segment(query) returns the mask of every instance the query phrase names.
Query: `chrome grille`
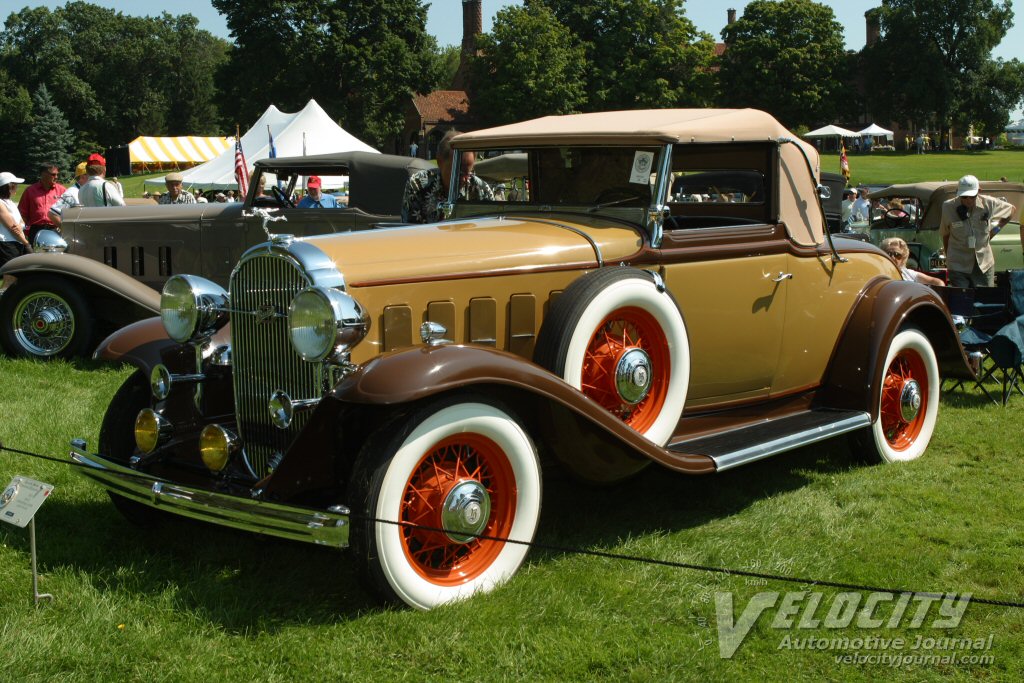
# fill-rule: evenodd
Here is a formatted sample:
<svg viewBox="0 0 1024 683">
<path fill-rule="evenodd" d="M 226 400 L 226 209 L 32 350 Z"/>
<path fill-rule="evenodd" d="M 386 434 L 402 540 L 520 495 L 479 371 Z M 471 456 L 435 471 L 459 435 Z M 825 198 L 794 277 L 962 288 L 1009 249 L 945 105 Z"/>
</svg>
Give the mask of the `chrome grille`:
<svg viewBox="0 0 1024 683">
<path fill-rule="evenodd" d="M 274 254 L 259 254 L 241 262 L 231 278 L 232 338 L 233 374 L 236 418 L 249 464 L 256 476 L 263 477 L 275 466 L 278 454 L 283 454 L 308 421 L 311 411 L 297 412 L 288 429 L 280 429 L 273 425 L 268 403 L 275 390 L 283 390 L 293 399 L 316 398 L 322 396 L 319 364 L 303 362 L 290 343 L 286 316 L 289 304 L 297 293 L 310 284 L 309 278 L 293 260 Z"/>
</svg>

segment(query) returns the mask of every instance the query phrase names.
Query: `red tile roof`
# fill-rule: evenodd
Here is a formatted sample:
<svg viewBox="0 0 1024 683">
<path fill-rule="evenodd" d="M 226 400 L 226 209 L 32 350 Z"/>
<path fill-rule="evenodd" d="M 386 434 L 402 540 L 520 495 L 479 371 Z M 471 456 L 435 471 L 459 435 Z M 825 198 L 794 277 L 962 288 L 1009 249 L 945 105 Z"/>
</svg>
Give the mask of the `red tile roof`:
<svg viewBox="0 0 1024 683">
<path fill-rule="evenodd" d="M 463 90 L 439 90 L 423 95 L 413 95 L 413 103 L 419 115 L 425 123 L 452 123 L 462 121 L 468 117 L 469 103 L 467 93 Z"/>
</svg>

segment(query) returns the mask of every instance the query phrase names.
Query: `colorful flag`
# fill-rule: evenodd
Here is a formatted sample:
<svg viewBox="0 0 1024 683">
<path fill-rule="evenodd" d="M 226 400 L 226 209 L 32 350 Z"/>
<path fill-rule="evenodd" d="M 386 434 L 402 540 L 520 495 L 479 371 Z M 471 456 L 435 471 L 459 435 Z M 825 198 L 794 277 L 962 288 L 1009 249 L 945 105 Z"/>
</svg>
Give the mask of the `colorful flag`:
<svg viewBox="0 0 1024 683">
<path fill-rule="evenodd" d="M 850 178 L 850 170 L 845 145 L 845 141 L 841 141 L 840 170 L 848 185 Z"/>
<path fill-rule="evenodd" d="M 248 188 L 249 176 L 246 162 L 241 144 L 241 139 L 236 126 L 235 151 L 235 160 L 234 171 L 240 195 L 243 197 L 247 196 Z"/>
<path fill-rule="evenodd" d="M 269 125 L 267 125 L 268 134 L 269 140 L 269 158 L 276 158 L 277 156 L 276 150 L 272 133 Z"/>
</svg>

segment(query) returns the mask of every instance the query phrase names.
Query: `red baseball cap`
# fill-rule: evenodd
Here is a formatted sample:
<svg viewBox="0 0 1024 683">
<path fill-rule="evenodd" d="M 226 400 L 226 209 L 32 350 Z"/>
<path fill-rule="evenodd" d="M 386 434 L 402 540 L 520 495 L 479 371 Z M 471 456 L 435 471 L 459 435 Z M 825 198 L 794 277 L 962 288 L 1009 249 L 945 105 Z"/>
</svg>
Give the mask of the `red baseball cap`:
<svg viewBox="0 0 1024 683">
<path fill-rule="evenodd" d="M 87 162 L 88 165 L 93 165 L 106 166 L 106 163 L 104 157 L 97 153 L 93 153 L 88 157 Z"/>
<path fill-rule="evenodd" d="M 322 183 L 321 182 L 321 178 L 318 176 L 312 175 L 314 176 L 309 176 L 306 185 L 310 188 L 320 188 Z"/>
</svg>

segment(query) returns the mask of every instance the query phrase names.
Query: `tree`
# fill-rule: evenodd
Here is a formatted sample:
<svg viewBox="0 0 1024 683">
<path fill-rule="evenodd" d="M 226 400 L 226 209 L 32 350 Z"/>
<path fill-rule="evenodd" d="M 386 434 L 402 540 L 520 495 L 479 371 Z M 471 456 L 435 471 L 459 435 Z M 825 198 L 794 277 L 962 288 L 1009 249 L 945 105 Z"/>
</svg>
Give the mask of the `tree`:
<svg viewBox="0 0 1024 683">
<path fill-rule="evenodd" d="M 44 83 L 40 85 L 32 96 L 34 115 L 26 137 L 26 172 L 32 172 L 32 177 L 43 164 L 55 164 L 68 177 L 67 171 L 72 167 L 70 151 L 74 143 L 74 134 L 64 114 L 54 103 Z"/>
<path fill-rule="evenodd" d="M 222 129 L 212 102 L 215 72 L 227 49 L 227 42 L 197 28 L 196 20 L 190 16 L 133 17 L 85 2 L 73 2 L 51 11 L 44 7 L 27 8 L 9 15 L 0 36 L 0 64 L 16 81 L 32 89 L 44 82 L 58 107 L 69 115 L 73 124 L 85 138 L 97 140 L 104 146 L 124 143 L 141 134 L 157 135 L 217 132 Z"/>
<path fill-rule="evenodd" d="M 476 43 L 481 55 L 473 60 L 473 85 L 472 112 L 482 125 L 498 125 L 545 115 L 570 113 L 578 110 L 586 100 L 584 76 L 586 69 L 584 50 L 569 31 L 556 20 L 548 8 L 541 5 L 510 7 L 498 12 L 491 33 L 479 36 Z"/>
<path fill-rule="evenodd" d="M 941 3 L 928 0 L 884 0 L 878 11 L 881 32 L 879 42 L 865 50 L 864 59 L 867 81 L 895 87 L 878 88 L 871 100 L 871 109 L 892 119 L 924 123 L 933 120 L 945 132 L 954 124 L 971 117 L 970 108 L 976 116 L 987 107 L 1007 107 L 998 115 L 1005 116 L 1012 107 L 1005 104 L 1020 102 L 1020 89 L 1015 93 L 1002 91 L 993 99 L 994 87 L 1012 87 L 1013 79 L 996 78 L 995 82 L 986 79 L 998 75 L 990 63 L 991 50 L 1001 42 L 1012 25 L 1013 13 L 1010 0 L 947 0 Z M 989 93 L 988 103 L 980 102 L 978 87 Z"/>
<path fill-rule="evenodd" d="M 437 44 L 426 32 L 426 6 L 419 0 L 350 0 L 346 2 L 309 3 L 304 0 L 267 0 L 256 4 L 243 0 L 213 0 L 214 7 L 226 17 L 235 44 L 221 73 L 222 109 L 238 122 L 254 121 L 272 101 L 278 107 L 294 110 L 303 107 L 311 97 L 337 116 L 353 134 L 378 145 L 402 130 L 409 93 L 433 90 L 439 73 L 433 52 Z"/>
<path fill-rule="evenodd" d="M 754 0 L 746 5 L 742 17 L 722 30 L 722 35 L 727 48 L 722 57 L 719 75 L 723 106 L 751 107 L 767 111 L 790 128 L 830 121 L 840 111 L 847 99 L 844 92 L 846 58 L 841 24 L 836 21 L 831 8 L 809 0 Z"/>
<path fill-rule="evenodd" d="M 954 123 L 965 131 L 971 126 L 976 134 L 994 139 L 1004 132 L 1007 125 L 1010 121 L 1010 112 L 1016 108 L 1024 95 L 1024 65 L 1017 58 L 1006 62 L 999 60 L 988 60 L 982 67 L 972 85 L 968 89 L 960 115 L 954 118 Z"/>
<path fill-rule="evenodd" d="M 527 6 L 544 5 L 551 9 L 558 21 L 582 41 L 589 70 L 586 86 L 587 100 L 586 109 L 592 111 L 623 109 L 707 106 L 715 101 L 715 81 L 713 73 L 714 42 L 711 36 L 698 30 L 685 15 L 681 0 L 526 0 Z"/>
<path fill-rule="evenodd" d="M 22 171 L 25 145 L 24 131 L 31 121 L 32 111 L 32 101 L 27 89 L 15 80 L 1 64 L 0 66 L 0 159 L 4 159 L 4 165 L 10 170 Z"/>
</svg>

